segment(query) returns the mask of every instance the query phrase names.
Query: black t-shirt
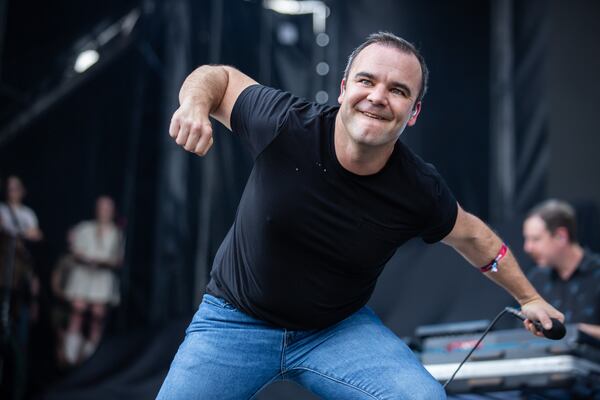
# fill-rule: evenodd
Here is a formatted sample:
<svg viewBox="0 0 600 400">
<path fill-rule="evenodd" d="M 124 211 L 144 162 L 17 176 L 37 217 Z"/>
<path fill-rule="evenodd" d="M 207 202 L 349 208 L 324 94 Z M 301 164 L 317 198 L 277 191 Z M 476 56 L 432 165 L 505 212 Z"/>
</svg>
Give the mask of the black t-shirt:
<svg viewBox="0 0 600 400">
<path fill-rule="evenodd" d="M 419 236 L 429 243 L 441 240 L 453 229 L 457 213 L 456 200 L 434 167 L 424 162 L 398 140 L 391 157 L 380 172 L 367 176 L 358 176 L 344 169 L 336 159 L 333 141 L 335 119 L 339 108 L 313 104 L 276 89 L 255 85 L 244 90 L 236 102 L 231 115 L 231 130 L 245 139 L 254 159 L 254 165 L 241 198 L 234 223 L 215 256 L 208 292 L 221 297 L 248 314 L 277 326 L 293 329 L 323 328 L 342 320 L 366 304 L 374 289 L 376 281 L 384 266 L 398 247 L 411 238 Z"/>
<path fill-rule="evenodd" d="M 568 280 L 562 280 L 555 270 L 549 267 L 536 267 L 529 275 L 529 279 L 545 300 L 565 314 L 565 323 L 579 323 L 600 324 L 600 255 L 592 253 L 586 250 L 580 263 L 572 275 Z"/>
</svg>

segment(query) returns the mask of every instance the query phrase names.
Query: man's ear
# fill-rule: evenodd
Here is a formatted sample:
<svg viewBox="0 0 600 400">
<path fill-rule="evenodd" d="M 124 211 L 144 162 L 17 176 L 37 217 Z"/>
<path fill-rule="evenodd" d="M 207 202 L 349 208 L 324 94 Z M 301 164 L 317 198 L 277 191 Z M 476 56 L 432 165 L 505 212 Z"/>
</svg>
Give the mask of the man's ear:
<svg viewBox="0 0 600 400">
<path fill-rule="evenodd" d="M 408 121 L 407 125 L 410 126 L 411 126 L 415 125 L 418 116 L 421 110 L 421 103 L 420 101 L 416 103 L 411 112 L 411 116 Z"/>
<path fill-rule="evenodd" d="M 558 227 L 555 231 L 554 235 L 555 235 L 560 241 L 565 243 L 569 241 L 569 235 L 568 230 L 564 227 Z"/>
<path fill-rule="evenodd" d="M 346 83 L 345 79 L 342 79 L 341 83 L 340 84 L 340 94 L 338 97 L 338 103 L 341 104 L 345 93 Z"/>
</svg>

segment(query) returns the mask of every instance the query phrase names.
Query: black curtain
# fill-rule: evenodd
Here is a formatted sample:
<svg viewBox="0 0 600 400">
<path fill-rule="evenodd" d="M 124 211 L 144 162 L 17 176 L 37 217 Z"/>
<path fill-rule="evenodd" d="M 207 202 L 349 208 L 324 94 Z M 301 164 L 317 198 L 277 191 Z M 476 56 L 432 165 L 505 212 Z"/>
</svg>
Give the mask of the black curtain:
<svg viewBox="0 0 600 400">
<path fill-rule="evenodd" d="M 522 2 L 510 0 L 492 2 L 491 24 L 493 33 L 490 44 L 491 51 L 490 108 L 492 118 L 490 126 L 491 142 L 490 154 L 491 172 L 489 181 L 490 195 L 490 218 L 499 221 L 517 218 L 545 197 L 550 153 L 548 139 L 548 97 L 544 90 L 548 83 L 545 68 L 549 24 L 547 2 L 537 1 Z"/>
<path fill-rule="evenodd" d="M 150 265 L 152 276 L 151 302 L 148 312 L 152 321 L 158 322 L 191 313 L 198 304 L 208 279 L 213 257 L 232 220 L 250 165 L 249 157 L 237 139 L 214 120 L 214 146 L 204 158 L 186 152 L 174 143 L 167 134 L 169 121 L 178 104 L 177 95 L 184 78 L 198 65 L 206 63 L 232 64 L 252 76 L 256 76 L 259 69 L 259 49 L 256 45 L 259 36 L 260 4 L 244 2 L 225 2 L 215 1 L 193 2 L 177 0 L 164 5 L 165 24 L 164 49 L 164 81 L 161 114 L 156 216 L 155 244 Z"/>
</svg>

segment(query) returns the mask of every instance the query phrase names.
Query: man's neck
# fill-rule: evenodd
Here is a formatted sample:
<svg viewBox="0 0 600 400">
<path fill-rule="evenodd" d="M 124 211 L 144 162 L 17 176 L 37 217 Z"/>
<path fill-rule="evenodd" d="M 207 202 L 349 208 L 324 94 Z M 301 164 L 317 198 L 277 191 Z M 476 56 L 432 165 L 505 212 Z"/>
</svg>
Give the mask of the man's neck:
<svg viewBox="0 0 600 400">
<path fill-rule="evenodd" d="M 573 274 L 577 268 L 583 258 L 584 252 L 582 248 L 579 244 L 572 244 L 567 248 L 565 252 L 561 258 L 556 264 L 554 268 L 562 280 L 568 280 Z"/>
<path fill-rule="evenodd" d="M 334 139 L 334 144 L 335 154 L 339 163 L 341 164 L 343 168 L 357 175 L 372 175 L 382 170 L 389 159 L 394 149 L 394 143 L 382 146 L 368 146 L 359 144 L 352 140 L 346 132 L 338 113 L 335 124 Z"/>
</svg>

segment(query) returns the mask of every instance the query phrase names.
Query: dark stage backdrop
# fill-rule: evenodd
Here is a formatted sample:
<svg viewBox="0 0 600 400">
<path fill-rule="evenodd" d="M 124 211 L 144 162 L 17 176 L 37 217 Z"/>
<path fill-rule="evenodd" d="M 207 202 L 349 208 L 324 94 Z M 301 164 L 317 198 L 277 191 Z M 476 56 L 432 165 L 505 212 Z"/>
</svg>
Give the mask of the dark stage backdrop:
<svg viewBox="0 0 600 400">
<path fill-rule="evenodd" d="M 491 99 L 491 22 L 495 15 L 488 2 L 327 0 L 331 12 L 327 20 L 328 46 L 316 46 L 310 16 L 283 16 L 263 8 L 261 1 L 172 0 L 163 2 L 139 1 L 144 10 L 137 38 L 121 55 L 0 146 L 0 174 L 20 174 L 29 189 L 27 201 L 37 212 L 47 240 L 38 248 L 38 271 L 46 283 L 44 295 L 49 305 L 48 278 L 56 259 L 65 249 L 65 233 L 74 223 L 92 216 L 93 199 L 102 192 L 115 196 L 127 237 L 126 261 L 121 273 L 123 301 L 111 320 L 107 342 L 82 373 L 55 385 L 50 398 L 78 398 L 108 398 L 119 392 L 130 398 L 145 398 L 158 387 L 171 357 L 155 355 L 161 347 L 172 356 L 186 324 L 197 306 L 209 276 L 212 259 L 231 223 L 251 165 L 246 151 L 234 136 L 215 122 L 215 145 L 204 159 L 184 152 L 167 135 L 169 120 L 178 103 L 177 94 L 183 78 L 197 66 L 206 63 L 232 64 L 262 82 L 313 100 L 319 91 L 326 92 L 328 103 L 335 104 L 347 55 L 372 31 L 390 30 L 417 44 L 427 60 L 431 72 L 430 87 L 417 125 L 404 133 L 402 139 L 426 160 L 435 164 L 465 208 L 488 220 L 491 215 L 490 182 L 492 150 L 490 135 L 494 103 Z M 418 325 L 491 318 L 512 300 L 443 244 L 429 246 L 414 240 L 401 249 L 384 272 L 370 304 L 399 336 L 411 336 Z M 519 151 L 513 154 L 519 161 L 513 183 L 521 195 L 511 205 L 512 219 L 492 221 L 521 259 L 520 215 L 528 206 L 544 197 L 546 156 L 544 115 L 542 84 L 538 71 L 545 48 L 543 4 L 535 2 L 536 7 L 511 7 L 514 20 L 509 26 L 514 62 L 507 67 L 517 77 L 509 91 L 517 117 L 510 122 Z M 311 398 L 307 394 L 291 385 L 275 385 L 259 398 L 263 400 L 274 398 Z M 51 359 L 46 323 L 38 326 L 38 342 L 35 361 L 45 368 Z M 148 335 L 146 343 L 153 350 L 144 358 L 143 349 L 126 344 L 136 342 L 136 335 Z M 282 30 L 296 29 L 298 42 L 286 44 L 282 40 Z M 132 368 L 106 368 L 132 356 Z M 320 76 L 314 69 L 319 61 L 329 64 L 329 73 Z M 39 388 L 48 381 L 42 375 L 34 380 Z M 11 70 L 24 81 L 28 71 Z M 527 171 L 539 171 L 530 179 Z M 119 348 L 131 350 L 119 355 Z"/>
</svg>

